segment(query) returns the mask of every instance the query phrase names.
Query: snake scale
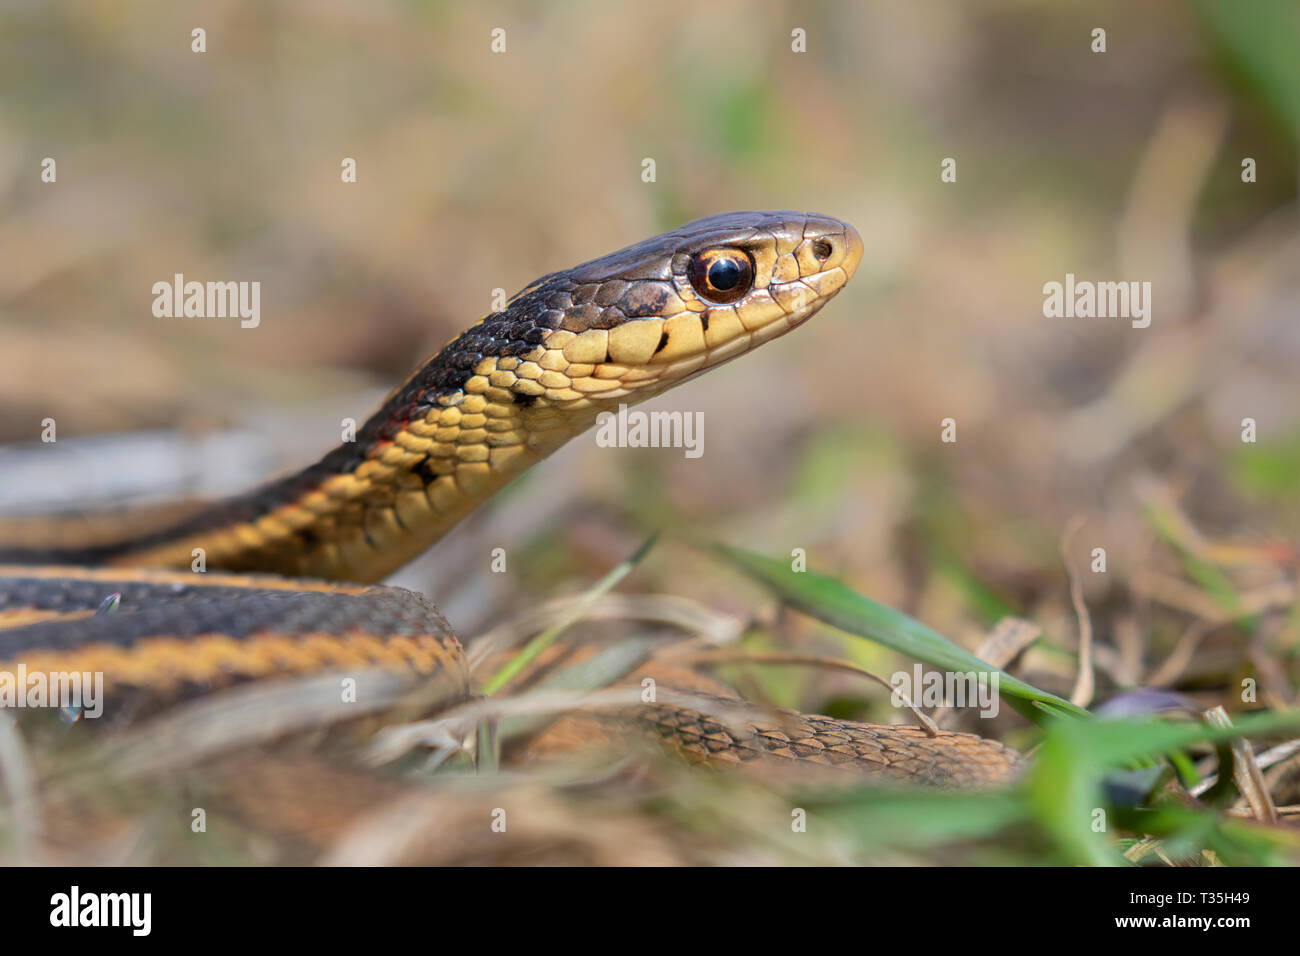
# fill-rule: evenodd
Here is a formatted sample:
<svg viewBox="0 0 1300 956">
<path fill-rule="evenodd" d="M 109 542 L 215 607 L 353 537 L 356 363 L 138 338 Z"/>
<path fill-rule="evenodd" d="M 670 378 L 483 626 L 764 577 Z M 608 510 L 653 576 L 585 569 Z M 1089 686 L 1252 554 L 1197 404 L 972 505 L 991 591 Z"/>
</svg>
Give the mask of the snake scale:
<svg viewBox="0 0 1300 956">
<path fill-rule="evenodd" d="M 151 524 L 142 516 L 129 530 L 45 517 L 0 522 L 0 671 L 103 672 L 106 727 L 128 726 L 174 707 L 282 678 L 378 671 L 413 685 L 438 684 L 446 700 L 472 691 L 462 646 L 435 607 L 411 591 L 370 586 L 425 550 L 506 483 L 594 424 L 599 413 L 655 396 L 797 327 L 825 306 L 853 276 L 864 249 L 855 228 L 830 216 L 784 211 L 714 215 L 532 283 L 447 344 L 395 390 L 349 441 L 305 469 L 239 496 Z M 783 711 L 764 721 L 729 721 L 690 707 L 660 701 L 635 707 L 627 719 L 701 761 L 834 766 L 938 785 L 979 785 L 1015 773 L 1021 757 L 999 743 L 968 734 L 838 720 Z M 121 594 L 117 613 L 94 614 L 106 594 Z M 724 692 L 711 698 L 721 707 L 744 703 Z M 192 573 L 201 554 L 205 573 Z"/>
</svg>

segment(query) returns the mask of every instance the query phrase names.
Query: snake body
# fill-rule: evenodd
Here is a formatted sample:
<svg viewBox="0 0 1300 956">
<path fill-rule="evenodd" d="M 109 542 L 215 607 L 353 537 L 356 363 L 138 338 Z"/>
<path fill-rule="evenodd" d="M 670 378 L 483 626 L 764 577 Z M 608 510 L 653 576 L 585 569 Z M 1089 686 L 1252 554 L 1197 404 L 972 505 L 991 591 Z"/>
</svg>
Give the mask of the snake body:
<svg viewBox="0 0 1300 956">
<path fill-rule="evenodd" d="M 595 423 L 599 413 L 649 398 L 795 328 L 820 310 L 850 280 L 862 256 L 862 241 L 851 225 L 827 216 L 776 210 L 711 216 L 582 265 L 539 278 L 450 342 L 391 393 L 355 436 L 301 472 L 138 533 L 75 540 L 46 520 L 0 522 L 0 670 L 102 671 L 120 722 L 223 688 L 278 677 L 378 668 L 417 681 L 438 680 L 453 696 L 469 689 L 463 650 L 445 619 L 423 597 L 398 589 L 368 587 L 422 552 L 506 483 Z M 679 749 L 713 761 L 747 762 L 757 757 L 848 767 L 941 784 L 990 782 L 1015 772 L 1016 752 L 976 736 L 785 713 L 771 722 L 736 726 L 694 709 L 652 704 L 630 722 L 647 725 Z M 121 593 L 120 612 L 91 613 L 109 592 Z"/>
</svg>

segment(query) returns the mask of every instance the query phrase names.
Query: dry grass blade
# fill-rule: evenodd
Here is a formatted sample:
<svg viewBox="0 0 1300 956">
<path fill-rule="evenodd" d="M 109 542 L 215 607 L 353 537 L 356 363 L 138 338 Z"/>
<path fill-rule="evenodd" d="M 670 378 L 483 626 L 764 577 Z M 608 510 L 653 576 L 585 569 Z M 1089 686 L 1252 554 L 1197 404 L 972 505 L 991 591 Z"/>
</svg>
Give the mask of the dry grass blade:
<svg viewBox="0 0 1300 956">
<path fill-rule="evenodd" d="M 1233 760 L 1233 778 L 1239 790 L 1249 805 L 1256 819 L 1269 823 L 1275 823 L 1278 819 L 1277 809 L 1269 793 L 1250 743 L 1242 737 L 1232 739 L 1230 744 Z M 1204 716 L 1209 723 L 1217 727 L 1227 728 L 1232 726 L 1232 720 L 1221 705 L 1205 712 Z"/>
<path fill-rule="evenodd" d="M 417 707 L 433 706 L 436 700 L 450 699 L 451 690 L 434 682 L 413 692 L 410 681 L 385 669 L 375 669 L 347 674 L 326 674 L 298 680 L 270 681 L 237 688 L 186 704 L 105 746 L 94 760 L 127 775 L 145 774 L 192 765 L 220 753 L 410 704 Z M 354 679 L 363 690 L 356 701 L 347 703 L 341 701 L 340 682 L 343 677 Z"/>
<path fill-rule="evenodd" d="M 572 604 L 568 612 L 546 630 L 536 636 L 517 654 L 486 682 L 483 691 L 488 697 L 501 690 L 520 674 L 565 632 L 571 625 L 585 616 L 598 600 L 625 578 L 637 565 L 654 545 L 658 537 L 657 532 L 640 545 L 635 552 L 608 572 L 603 578 L 584 595 Z"/>
<path fill-rule="evenodd" d="M 422 865 L 463 865 L 467 863 L 506 863 L 526 861 L 531 850 L 547 861 L 606 866 L 666 866 L 687 862 L 652 819 L 631 810 L 579 806 L 562 791 L 526 780 L 500 781 L 490 793 L 469 785 L 463 788 L 413 791 L 361 817 L 339 836 L 318 862 L 325 866 L 389 866 L 417 862 Z"/>
<path fill-rule="evenodd" d="M 1092 701 L 1095 691 L 1095 679 L 1092 655 L 1092 626 L 1083 595 L 1081 582 L 1069 558 L 1069 546 L 1084 522 L 1082 518 L 1076 517 L 1068 525 L 1061 542 L 1061 553 L 1069 581 L 1071 601 L 1077 617 L 1079 629 L 1078 674 L 1075 686 L 1070 697 L 1071 703 L 1086 708 Z"/>
<path fill-rule="evenodd" d="M 1148 855 L 1153 854 L 1159 857 L 1162 862 L 1171 867 L 1176 865 L 1164 851 L 1161 841 L 1153 838 L 1146 838 L 1136 841 L 1124 854 L 1124 858 L 1135 864 Z"/>
<path fill-rule="evenodd" d="M 36 796 L 36 778 L 16 721 L 11 715 L 0 709 L 0 780 L 6 793 L 14 840 L 15 862 L 21 865 L 31 865 L 38 862 L 37 852 L 38 838 L 42 828 L 39 802 Z"/>
<path fill-rule="evenodd" d="M 658 642 L 651 638 L 642 636 L 631 636 L 603 649 L 591 656 L 567 665 L 538 681 L 530 691 L 561 691 L 578 692 L 606 688 L 622 680 L 651 657 Z M 511 717 L 500 721 L 496 729 L 498 743 L 502 745 L 538 730 L 554 718 L 548 714 Z"/>
<path fill-rule="evenodd" d="M 721 645 L 734 642 L 744 630 L 745 621 L 738 617 L 719 612 L 698 601 L 672 594 L 629 595 L 608 593 L 589 606 L 583 619 L 590 621 L 633 620 L 667 625 L 701 637 L 709 643 Z M 471 674 L 492 654 L 513 647 L 571 615 L 576 605 L 586 600 L 586 594 L 548 600 L 471 640 L 468 649 Z"/>
<path fill-rule="evenodd" d="M 1262 770 L 1272 767 L 1290 758 L 1300 752 L 1300 739 L 1296 739 L 1271 747 L 1255 757 L 1255 763 Z M 1209 773 L 1204 778 L 1188 790 L 1193 797 L 1198 797 L 1212 789 L 1218 779 L 1218 773 Z"/>
</svg>

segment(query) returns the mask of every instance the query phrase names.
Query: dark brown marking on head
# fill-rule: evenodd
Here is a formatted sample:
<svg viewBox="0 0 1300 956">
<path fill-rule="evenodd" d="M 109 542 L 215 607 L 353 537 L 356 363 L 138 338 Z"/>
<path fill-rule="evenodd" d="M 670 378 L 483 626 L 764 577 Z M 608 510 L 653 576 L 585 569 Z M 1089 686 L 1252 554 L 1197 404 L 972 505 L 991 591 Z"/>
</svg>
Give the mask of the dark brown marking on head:
<svg viewBox="0 0 1300 956">
<path fill-rule="evenodd" d="M 575 305 L 565 310 L 560 326 L 562 330 L 573 332 L 577 334 L 595 328 L 608 328 L 607 309 L 603 309 L 593 304 L 589 303 L 582 305 Z"/>
<path fill-rule="evenodd" d="M 660 316 L 666 307 L 672 291 L 668 283 L 650 282 L 638 283 L 628 290 L 622 301 L 622 312 L 629 319 Z"/>
<path fill-rule="evenodd" d="M 703 331 L 708 331 L 711 312 L 711 310 L 705 310 L 700 316 Z"/>
<path fill-rule="evenodd" d="M 654 354 L 657 354 L 665 348 L 669 341 L 669 333 L 665 330 L 662 334 Z"/>
</svg>

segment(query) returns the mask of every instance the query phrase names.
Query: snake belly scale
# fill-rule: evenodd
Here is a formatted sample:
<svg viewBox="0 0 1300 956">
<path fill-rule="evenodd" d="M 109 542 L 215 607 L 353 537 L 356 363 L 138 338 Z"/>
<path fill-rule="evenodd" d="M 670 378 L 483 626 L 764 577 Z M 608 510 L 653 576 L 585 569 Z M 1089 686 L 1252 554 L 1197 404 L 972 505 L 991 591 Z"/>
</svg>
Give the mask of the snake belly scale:
<svg viewBox="0 0 1300 956">
<path fill-rule="evenodd" d="M 420 553 L 509 481 L 594 424 L 600 412 L 647 399 L 792 330 L 818 312 L 850 280 L 862 257 L 863 243 L 851 225 L 829 216 L 775 210 L 711 216 L 576 267 L 542 277 L 455 338 L 393 391 L 350 441 L 301 471 L 225 501 L 150 526 L 86 528 L 48 517 L 0 521 L 0 670 L 101 671 L 119 723 L 164 709 L 177 701 L 268 679 L 373 667 L 443 684 L 456 694 L 470 690 L 464 654 L 447 621 L 422 597 L 400 589 L 369 587 Z M 1014 750 L 973 735 L 853 722 L 782 711 L 767 723 L 734 724 L 694 709 L 652 704 L 626 719 L 693 756 L 713 762 L 781 761 L 846 767 L 913 781 L 952 785 L 989 783 L 1012 775 L 1021 762 Z M 110 591 L 122 595 L 117 614 L 92 613 Z M 198 552 L 210 574 L 190 572 Z M 744 703 L 723 693 L 718 703 Z"/>
</svg>

